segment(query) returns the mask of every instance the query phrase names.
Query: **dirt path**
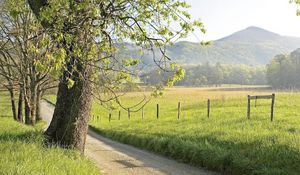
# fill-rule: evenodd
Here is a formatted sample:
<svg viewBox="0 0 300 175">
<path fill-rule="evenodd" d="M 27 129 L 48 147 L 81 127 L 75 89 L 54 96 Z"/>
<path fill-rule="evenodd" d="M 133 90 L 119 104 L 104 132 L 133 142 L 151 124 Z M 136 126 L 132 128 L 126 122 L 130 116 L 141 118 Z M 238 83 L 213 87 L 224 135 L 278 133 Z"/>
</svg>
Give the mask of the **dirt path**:
<svg viewBox="0 0 300 175">
<path fill-rule="evenodd" d="M 142 150 L 136 148 L 129 145 L 122 144 L 103 137 L 90 130 L 87 136 L 86 155 L 92 159 L 101 170 L 101 173 L 107 175 L 217 175 L 217 173 L 212 172 L 201 169 L 187 165 L 188 164 L 179 163 L 173 160 Z M 40 104 L 42 109 L 41 113 L 44 119 L 50 123 L 51 119 L 54 107 L 50 104 L 44 101 Z"/>
</svg>

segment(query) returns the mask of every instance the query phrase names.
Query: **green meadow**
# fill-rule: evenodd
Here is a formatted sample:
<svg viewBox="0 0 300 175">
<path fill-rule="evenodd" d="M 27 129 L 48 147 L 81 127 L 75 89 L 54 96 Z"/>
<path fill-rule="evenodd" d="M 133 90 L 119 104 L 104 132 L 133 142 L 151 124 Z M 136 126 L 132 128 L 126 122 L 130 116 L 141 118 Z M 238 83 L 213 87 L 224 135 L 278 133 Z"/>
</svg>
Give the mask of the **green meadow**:
<svg viewBox="0 0 300 175">
<path fill-rule="evenodd" d="M 236 87 L 232 88 L 174 88 L 166 89 L 163 96 L 158 98 L 152 98 L 150 102 L 144 107 L 144 120 L 141 111 L 130 113 L 130 120 L 127 111 L 123 109 L 108 110 L 100 105 L 95 100 L 92 110 L 92 117 L 90 123 L 91 128 L 105 136 L 121 142 L 158 153 L 175 159 L 179 161 L 229 174 L 262 175 L 277 175 L 281 174 L 288 175 L 299 174 L 300 170 L 300 113 L 300 93 L 282 92 L 276 92 L 275 109 L 275 117 L 273 122 L 270 121 L 270 108 L 271 100 L 257 100 L 255 108 L 255 101 L 251 101 L 251 119 L 247 120 L 247 95 L 269 95 L 273 92 L 265 90 L 261 91 L 255 88 L 245 89 Z M 144 95 L 150 98 L 150 92 L 133 92 L 126 95 L 121 98 L 122 104 L 126 107 L 132 106 L 140 101 Z M 207 99 L 211 98 L 211 114 L 209 119 L 207 116 Z M 181 102 L 181 114 L 180 119 L 177 119 L 178 113 L 177 107 L 179 102 Z M 159 104 L 160 110 L 159 120 L 156 116 L 156 105 Z M 119 121 L 119 110 L 121 111 L 121 117 Z M 109 113 L 111 113 L 111 121 L 109 121 Z"/>
<path fill-rule="evenodd" d="M 41 175 L 39 174 L 47 175 L 68 175 L 81 174 L 86 175 L 95 174 L 99 174 L 99 171 L 93 163 L 79 154 L 78 152 L 72 150 L 68 150 L 56 147 L 47 147 L 43 145 L 43 140 L 42 129 L 45 123 L 44 122 L 40 122 L 34 127 L 21 124 L 13 120 L 10 108 L 10 100 L 7 94 L 1 93 L 0 96 L 0 112 L 1 110 L 0 119 L 0 175 Z"/>
</svg>

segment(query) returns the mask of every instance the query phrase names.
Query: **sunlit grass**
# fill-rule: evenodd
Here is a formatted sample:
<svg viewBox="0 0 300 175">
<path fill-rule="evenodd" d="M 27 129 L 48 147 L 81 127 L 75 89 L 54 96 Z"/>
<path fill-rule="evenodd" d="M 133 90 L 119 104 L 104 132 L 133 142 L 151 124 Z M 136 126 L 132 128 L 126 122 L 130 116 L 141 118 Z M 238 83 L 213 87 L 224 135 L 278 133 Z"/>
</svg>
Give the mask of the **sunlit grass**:
<svg viewBox="0 0 300 175">
<path fill-rule="evenodd" d="M 159 153 L 193 165 L 206 167 L 210 169 L 225 172 L 231 174 L 288 175 L 299 174 L 300 170 L 300 98 L 300 93 L 286 93 L 284 92 L 276 93 L 275 112 L 275 118 L 273 122 L 270 122 L 270 106 L 271 100 L 258 100 L 256 109 L 254 106 L 254 101 L 252 101 L 251 115 L 251 120 L 247 120 L 247 95 L 271 94 L 273 92 L 261 91 L 262 92 L 212 89 L 206 88 L 172 88 L 166 90 L 163 97 L 151 100 L 145 107 L 145 118 L 141 120 L 141 112 L 131 113 L 131 119 L 129 120 L 126 111 L 121 109 L 121 120 L 118 120 L 118 113 L 119 109 L 112 111 L 112 119 L 110 123 L 108 117 L 109 111 L 105 109 L 95 102 L 93 106 L 92 113 L 93 119 L 91 119 L 90 126 L 100 133 L 115 140 Z M 142 93 L 133 92 L 135 93 L 129 93 L 122 99 L 123 105 L 128 106 L 133 105 L 143 98 Z M 207 98 L 211 98 L 211 116 L 207 119 Z M 181 119 L 177 120 L 177 105 L 180 100 L 182 106 Z M 160 118 L 156 120 L 156 104 L 160 104 Z M 149 91 L 143 94 L 150 95 Z M 101 117 L 97 121 L 97 116 Z"/>
<path fill-rule="evenodd" d="M 43 146 L 43 139 L 42 130 L 43 122 L 38 123 L 38 125 L 34 127 L 24 125 L 13 121 L 11 114 L 9 100 L 7 96 L 3 93 L 0 94 L 0 109 L 1 113 L 0 118 L 0 175 L 37 175 L 41 174 L 50 175 L 65 175 L 84 174 L 88 175 L 93 174 L 99 174 L 99 171 L 95 165 L 77 152 L 70 150 L 66 150 L 55 147 L 50 148 Z"/>
</svg>

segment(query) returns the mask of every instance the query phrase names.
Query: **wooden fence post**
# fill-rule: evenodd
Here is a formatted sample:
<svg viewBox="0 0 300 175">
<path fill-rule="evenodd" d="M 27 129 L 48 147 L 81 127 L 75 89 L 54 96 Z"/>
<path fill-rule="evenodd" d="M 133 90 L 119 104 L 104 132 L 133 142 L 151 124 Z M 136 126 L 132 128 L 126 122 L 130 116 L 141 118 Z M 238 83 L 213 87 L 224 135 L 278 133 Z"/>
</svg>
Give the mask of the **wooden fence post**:
<svg viewBox="0 0 300 175">
<path fill-rule="evenodd" d="M 109 116 L 109 123 L 111 120 L 112 115 L 110 111 Z"/>
<path fill-rule="evenodd" d="M 181 109 L 181 104 L 182 103 L 178 102 L 178 119 L 180 119 Z"/>
<path fill-rule="evenodd" d="M 271 123 L 273 121 L 274 115 L 274 109 L 275 99 L 275 95 L 273 92 L 272 96 L 272 100 L 271 109 Z"/>
<path fill-rule="evenodd" d="M 208 99 L 207 104 L 207 116 L 209 119 L 210 115 L 210 99 Z"/>
<path fill-rule="evenodd" d="M 247 112 L 247 118 L 250 119 L 250 111 L 251 104 L 250 100 L 251 102 L 250 95 L 248 95 L 248 99 Z"/>
<path fill-rule="evenodd" d="M 122 119 L 121 118 L 121 111 L 119 110 L 118 120 Z"/>
<path fill-rule="evenodd" d="M 142 107 L 142 119 L 144 119 L 144 107 Z"/>
<path fill-rule="evenodd" d="M 130 119 L 131 118 L 130 109 L 128 107 L 128 119 Z"/>
<path fill-rule="evenodd" d="M 158 120 L 159 118 L 159 111 L 160 113 L 159 108 L 159 104 L 157 104 L 157 114 L 156 115 Z"/>
</svg>

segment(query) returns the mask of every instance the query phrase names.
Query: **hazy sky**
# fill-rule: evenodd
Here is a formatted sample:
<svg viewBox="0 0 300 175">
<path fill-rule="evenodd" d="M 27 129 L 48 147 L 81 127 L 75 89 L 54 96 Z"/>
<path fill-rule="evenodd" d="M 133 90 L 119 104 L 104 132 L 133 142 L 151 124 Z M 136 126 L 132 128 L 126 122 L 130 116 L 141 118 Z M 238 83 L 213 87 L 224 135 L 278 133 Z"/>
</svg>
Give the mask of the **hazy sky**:
<svg viewBox="0 0 300 175">
<path fill-rule="evenodd" d="M 283 35 L 300 37 L 300 16 L 296 16 L 296 10 L 297 8 L 295 4 L 290 4 L 288 0 L 185 0 L 192 6 L 190 12 L 194 18 L 200 18 L 204 23 L 207 30 L 207 34 L 203 35 L 198 32 L 195 33 L 196 37 L 192 35 L 185 40 L 195 41 L 198 42 L 201 40 L 213 40 L 221 38 L 239 30 L 246 28 L 249 26 L 257 26 L 274 32 Z"/>
</svg>

